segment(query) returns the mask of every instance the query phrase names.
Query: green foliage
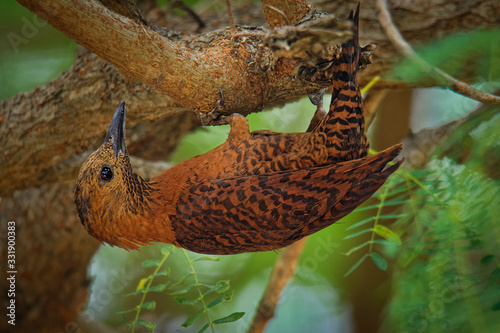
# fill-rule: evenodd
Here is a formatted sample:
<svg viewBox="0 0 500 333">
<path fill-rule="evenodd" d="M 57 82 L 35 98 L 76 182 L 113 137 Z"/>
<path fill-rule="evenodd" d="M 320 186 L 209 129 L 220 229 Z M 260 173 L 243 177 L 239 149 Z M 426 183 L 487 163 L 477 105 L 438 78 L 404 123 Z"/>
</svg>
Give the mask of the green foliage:
<svg viewBox="0 0 500 333">
<path fill-rule="evenodd" d="M 397 259 L 391 263 L 393 270 L 393 291 L 384 328 L 387 332 L 496 332 L 500 331 L 500 227 L 498 220 L 500 214 L 500 149 L 500 115 L 497 109 L 486 109 L 476 115 L 453 131 L 447 140 L 436 149 L 435 157 L 427 164 L 424 170 L 411 170 L 401 169 L 392 176 L 374 197 L 377 203 L 358 208 L 356 212 L 370 212 L 369 217 L 353 224 L 347 230 L 356 230 L 345 237 L 349 238 L 370 233 L 371 239 L 349 250 L 348 255 L 368 247 L 368 251 L 345 274 L 350 275 L 369 257 L 380 270 L 386 270 L 388 266 L 387 255 L 391 254 Z M 380 248 L 380 252 L 375 252 L 375 247 Z"/>
<path fill-rule="evenodd" d="M 405 225 L 408 230 L 408 237 L 397 265 L 394 280 L 396 284 L 390 310 L 392 324 L 401 330 L 422 331 L 450 329 L 455 332 L 498 332 L 500 328 L 499 306 L 500 302 L 500 228 L 498 221 L 500 214 L 500 182 L 497 162 L 500 157 L 499 145 L 500 121 L 499 109 L 492 108 L 478 114 L 455 130 L 446 142 L 437 149 L 437 156 L 427 166 L 436 182 L 434 192 L 446 205 L 436 205 L 428 200 L 429 196 L 421 192 L 416 192 L 412 201 L 417 205 L 413 211 L 413 220 Z"/>
<path fill-rule="evenodd" d="M 161 250 L 163 256 L 161 260 L 152 260 L 150 259 L 146 260 L 141 264 L 145 268 L 157 266 L 152 274 L 140 280 L 137 286 L 136 291 L 128 294 L 125 296 L 132 296 L 142 294 L 140 302 L 136 307 L 128 310 L 118 312 L 118 314 L 126 314 L 131 312 L 135 312 L 135 317 L 132 322 L 128 321 L 126 317 L 123 317 L 124 323 L 127 327 L 131 327 L 133 333 L 138 324 L 146 328 L 148 332 L 153 332 L 156 325 L 154 322 L 148 322 L 143 320 L 139 320 L 139 316 L 142 309 L 145 309 L 150 311 L 154 311 L 156 307 L 156 301 L 145 302 L 146 295 L 150 292 L 161 292 L 166 288 L 166 284 L 160 284 L 153 286 L 151 286 L 155 277 L 163 275 L 167 276 L 169 272 L 166 270 L 160 270 L 171 253 L 171 252 L 167 246 Z"/>
<path fill-rule="evenodd" d="M 473 32 L 457 34 L 424 46 L 417 51 L 418 55 L 431 65 L 439 68 L 453 76 L 462 77 L 471 77 L 476 81 L 494 81 L 500 79 L 500 29 L 494 29 L 492 30 L 481 30 Z M 408 82 L 423 82 L 429 79 L 427 72 L 423 71 L 419 64 L 410 59 L 405 59 L 395 66 L 391 74 L 391 78 Z"/>
<path fill-rule="evenodd" d="M 398 248 L 402 244 L 401 236 L 395 231 L 387 226 L 380 224 L 382 220 L 396 221 L 407 217 L 407 213 L 399 213 L 396 209 L 409 202 L 409 188 L 424 185 L 411 182 L 411 178 L 408 173 L 400 168 L 396 173 L 391 176 L 377 193 L 372 196 L 379 203 L 359 207 L 354 211 L 358 213 L 362 212 L 367 213 L 369 217 L 353 224 L 346 229 L 348 231 L 355 229 L 357 230 L 345 235 L 345 240 L 367 234 L 371 234 L 371 239 L 359 245 L 352 248 L 344 254 L 348 256 L 364 248 L 368 247 L 368 253 L 362 257 L 346 272 L 345 277 L 354 272 L 368 257 L 380 269 L 385 271 L 388 266 L 387 260 L 380 254 L 374 251 L 374 244 L 382 244 L 387 249 Z M 387 209 L 392 211 L 386 214 Z M 382 239 L 376 239 L 378 235 Z"/>
<path fill-rule="evenodd" d="M 497 332 L 500 328 L 500 322 L 496 306 L 500 300 L 500 282 L 496 277 L 500 260 L 500 229 L 498 223 L 500 208 L 499 183 L 463 165 L 457 164 L 448 158 L 433 160 L 427 167 L 434 172 L 429 176 L 437 180 L 435 193 L 446 205 L 438 204 L 422 191 L 415 191 L 412 200 L 416 207 L 406 207 L 411 211 L 412 219 L 402 222 L 408 233 L 397 263 L 393 279 L 395 284 L 394 293 L 390 306 L 390 317 L 393 325 L 400 331 L 413 331 L 420 332 L 449 330 L 455 332 Z M 442 187 L 447 191 L 438 191 Z"/>
<path fill-rule="evenodd" d="M 206 316 L 207 322 L 198 332 L 204 332 L 209 328 L 215 333 L 214 325 L 233 322 L 241 318 L 245 312 L 235 312 L 224 317 L 213 320 L 209 312 L 209 310 L 222 303 L 230 301 L 232 299 L 234 291 L 229 291 L 230 287 L 230 280 L 219 280 L 214 285 L 200 282 L 194 267 L 193 263 L 201 261 L 220 261 L 219 257 L 202 256 L 191 260 L 187 251 L 180 248 L 188 264 L 189 272 L 176 282 L 170 285 L 171 282 L 163 283 L 152 285 L 154 279 L 159 276 L 169 276 L 170 269 L 162 269 L 167 259 L 170 255 L 173 247 L 165 247 L 161 249 L 162 259 L 148 259 L 142 262 L 142 267 L 147 268 L 155 267 L 153 273 L 140 280 L 135 291 L 125 295 L 130 296 L 142 295 L 139 304 L 133 308 L 118 312 L 118 314 L 136 313 L 134 319 L 130 322 L 124 315 L 123 320 L 126 327 L 131 328 L 133 333 L 138 325 L 144 327 L 149 332 L 153 332 L 156 326 L 154 322 L 150 322 L 139 319 L 140 314 L 142 309 L 151 311 L 155 311 L 156 307 L 156 301 L 145 301 L 147 294 L 152 292 L 161 293 L 166 293 L 173 297 L 175 301 L 180 304 L 193 306 L 201 304 L 201 309 L 194 315 L 186 319 L 182 326 L 187 327 L 192 326 L 200 317 Z M 212 296 L 212 294 L 223 294 L 210 301 L 207 306 L 206 300 L 208 296 Z M 186 296 L 192 290 L 197 291 L 197 296 L 193 297 Z M 183 286 L 192 278 L 191 284 Z"/>
</svg>

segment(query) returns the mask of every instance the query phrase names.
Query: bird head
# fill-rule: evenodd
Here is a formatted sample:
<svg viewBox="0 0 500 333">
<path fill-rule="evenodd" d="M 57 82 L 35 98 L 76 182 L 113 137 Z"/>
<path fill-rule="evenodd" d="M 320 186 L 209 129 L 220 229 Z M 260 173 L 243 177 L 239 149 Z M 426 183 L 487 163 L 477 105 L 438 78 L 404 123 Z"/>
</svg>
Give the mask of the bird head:
<svg viewBox="0 0 500 333">
<path fill-rule="evenodd" d="M 108 129 L 104 142 L 97 151 L 90 155 L 81 168 L 75 188 L 75 202 L 82 223 L 91 235 L 101 240 L 113 244 L 113 240 L 109 239 L 112 230 L 119 234 L 124 225 L 122 221 L 126 220 L 127 216 L 140 214 L 143 209 L 141 205 L 144 201 L 150 190 L 149 184 L 133 172 L 125 145 L 125 105 L 123 101 L 115 112 Z"/>
</svg>

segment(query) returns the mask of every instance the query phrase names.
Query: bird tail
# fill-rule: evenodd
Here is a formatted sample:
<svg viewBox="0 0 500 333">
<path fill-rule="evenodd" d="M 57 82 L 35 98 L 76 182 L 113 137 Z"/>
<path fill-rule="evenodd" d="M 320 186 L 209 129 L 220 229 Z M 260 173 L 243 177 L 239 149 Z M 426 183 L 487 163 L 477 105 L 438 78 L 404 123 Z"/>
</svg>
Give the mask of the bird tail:
<svg viewBox="0 0 500 333">
<path fill-rule="evenodd" d="M 359 170 L 355 177 L 357 182 L 353 185 L 343 198 L 332 207 L 319 219 L 297 231 L 293 238 L 298 239 L 307 236 L 320 230 L 334 223 L 351 212 L 357 207 L 372 196 L 384 183 L 390 175 L 396 171 L 402 164 L 404 159 L 391 163 L 401 151 L 403 145 L 399 144 L 388 148 L 385 150 L 361 159 L 345 162 L 347 166 L 352 167 L 352 170 Z M 348 170 L 345 174 L 346 177 L 352 176 Z"/>
<path fill-rule="evenodd" d="M 315 129 L 315 132 L 326 134 L 325 144 L 329 152 L 329 156 L 330 162 L 336 162 L 354 159 L 361 158 L 367 155 L 369 146 L 365 131 L 364 108 L 361 94 L 358 83 L 358 76 L 360 53 L 360 47 L 358 38 L 359 4 L 356 11 L 350 13 L 349 18 L 353 23 L 354 36 L 351 40 L 342 44 L 342 48 L 339 58 L 335 59 L 336 65 L 335 77 L 333 81 L 332 98 L 329 111 L 326 116 Z"/>
</svg>

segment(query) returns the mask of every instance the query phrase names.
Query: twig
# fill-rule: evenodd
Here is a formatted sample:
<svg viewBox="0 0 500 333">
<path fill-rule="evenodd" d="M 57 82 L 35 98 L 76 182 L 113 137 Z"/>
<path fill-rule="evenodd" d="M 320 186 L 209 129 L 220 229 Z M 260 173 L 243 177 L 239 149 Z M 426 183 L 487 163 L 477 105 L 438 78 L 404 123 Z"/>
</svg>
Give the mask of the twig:
<svg viewBox="0 0 500 333">
<path fill-rule="evenodd" d="M 376 6 L 379 12 L 379 22 L 386 34 L 388 38 L 397 50 L 401 54 L 413 60 L 421 66 L 425 70 L 432 73 L 438 84 L 462 95 L 486 104 L 491 104 L 500 105 L 500 97 L 486 93 L 480 90 L 476 89 L 465 83 L 452 77 L 438 68 L 434 67 L 418 56 L 413 49 L 410 44 L 406 42 L 397 28 L 394 23 L 388 9 L 386 0 L 376 0 Z"/>
<path fill-rule="evenodd" d="M 282 17 L 286 23 L 286 25 L 290 25 L 290 21 L 284 12 L 278 8 L 275 7 L 271 5 L 265 5 L 265 8 L 269 9 L 273 11 L 282 16 Z"/>
<path fill-rule="evenodd" d="M 266 19 L 268 24 L 271 29 L 287 25 L 296 26 L 304 16 L 311 11 L 311 7 L 306 0 L 280 1 L 270 0 L 262 0 L 262 5 Z"/>
<path fill-rule="evenodd" d="M 232 13 L 231 5 L 230 0 L 226 0 L 226 4 L 227 8 L 229 21 L 232 34 L 234 35 L 236 34 L 236 30 Z"/>
<path fill-rule="evenodd" d="M 401 156 L 405 158 L 405 163 L 407 167 L 420 168 L 424 167 L 435 152 L 435 148 L 439 145 L 459 126 L 476 118 L 480 117 L 491 110 L 491 107 L 480 105 L 477 109 L 458 119 L 453 120 L 437 127 L 425 128 L 416 133 L 409 133 L 403 140 L 403 150 Z"/>
<path fill-rule="evenodd" d="M 296 271 L 298 260 L 306 243 L 307 238 L 303 238 L 286 248 L 277 260 L 275 264 L 265 293 L 260 302 L 250 327 L 247 333 L 262 333 L 265 329 L 270 321 L 274 316 L 277 305 L 282 291 Z"/>
<path fill-rule="evenodd" d="M 172 7 L 180 9 L 186 12 L 193 19 L 197 22 L 198 26 L 198 30 L 200 30 L 207 26 L 206 25 L 205 23 L 196 12 L 192 9 L 186 4 L 185 4 L 183 0 L 171 0 L 167 1 L 172 5 Z"/>
</svg>

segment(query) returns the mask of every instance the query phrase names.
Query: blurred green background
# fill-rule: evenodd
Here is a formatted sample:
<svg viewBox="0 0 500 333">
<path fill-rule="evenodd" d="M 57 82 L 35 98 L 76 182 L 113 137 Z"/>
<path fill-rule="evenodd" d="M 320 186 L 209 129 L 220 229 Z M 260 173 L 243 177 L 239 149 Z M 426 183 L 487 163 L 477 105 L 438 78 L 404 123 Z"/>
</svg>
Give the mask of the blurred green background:
<svg viewBox="0 0 500 333">
<path fill-rule="evenodd" d="M 302 255 L 296 275 L 284 291 L 276 316 L 266 332 L 373 332 L 379 329 L 390 310 L 384 310 L 392 292 L 394 265 L 398 264 L 400 274 L 405 263 L 389 261 L 388 271 L 381 271 L 368 259 L 347 277 L 343 276 L 366 252 L 361 251 L 349 256 L 342 254 L 370 238 L 371 234 L 345 239 L 347 227 L 370 216 L 371 211 L 351 214 L 340 222 L 309 237 L 305 251 Z M 29 91 L 49 81 L 71 66 L 75 58 L 78 46 L 15 2 L 1 1 L 0 6 L 0 99 L 6 99 L 20 92 Z M 103 245 L 87 271 L 92 280 L 91 293 L 86 312 L 87 317 L 114 327 L 122 326 L 122 316 L 116 313 L 138 305 L 139 296 L 125 296 L 135 290 L 140 280 L 152 272 L 153 268 L 143 268 L 140 263 L 147 259 L 161 258 L 160 250 L 166 245 L 153 245 L 131 252 Z M 217 326 L 217 332 L 245 332 L 268 282 L 272 267 L 279 253 L 268 252 L 221 257 L 219 261 L 199 261 L 193 264 L 199 280 L 209 284 L 228 279 L 234 292 L 233 300 L 211 310 L 212 318 L 219 318 L 237 311 L 246 313 L 243 318 L 234 323 Z M 403 135 L 409 126 L 415 130 L 444 123 L 461 117 L 477 107 L 478 103 L 441 89 L 419 89 L 410 93 L 406 92 L 408 108 L 394 111 L 410 114 L 398 124 L 390 123 L 389 126 L 398 126 Z M 315 107 L 306 98 L 281 108 L 248 116 L 251 130 L 264 129 L 285 132 L 305 131 Z M 204 325 L 204 318 L 187 329 L 180 327 L 186 318 L 198 312 L 199 307 L 179 304 L 166 294 L 149 293 L 146 300 L 155 300 L 158 306 L 154 312 L 142 311 L 145 320 L 155 320 L 159 332 L 195 332 Z M 223 126 L 199 129 L 186 137 L 170 159 L 175 163 L 213 148 L 226 140 L 229 127 Z M 189 266 L 181 250 L 174 249 L 165 266 L 170 268 L 170 275 L 158 277 L 154 283 L 176 282 L 189 272 Z M 380 117 L 369 130 L 375 149 L 381 149 L 387 132 L 387 118 Z M 483 81 L 493 81 L 491 76 L 478 81 L 478 87 L 493 90 L 495 85 Z M 488 183 L 490 196 L 497 196 L 498 186 Z M 396 257 L 399 250 L 383 252 L 386 258 Z M 410 72 L 403 79 L 413 78 L 410 64 L 405 66 Z M 485 73 L 496 73 L 499 67 L 492 66 Z M 435 169 L 452 169 L 457 166 L 439 166 Z M 190 253 L 192 259 L 201 255 Z M 196 295 L 193 289 L 188 296 Z M 372 201 L 365 204 L 370 205 L 379 201 Z M 328 106 L 328 95 L 324 103 Z M 493 38 L 499 38 L 497 31 Z"/>
</svg>

